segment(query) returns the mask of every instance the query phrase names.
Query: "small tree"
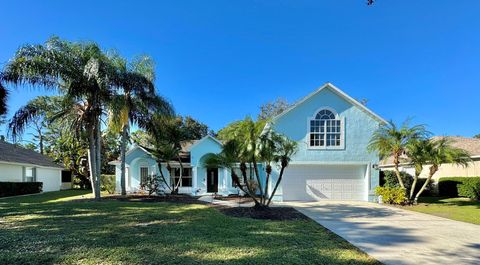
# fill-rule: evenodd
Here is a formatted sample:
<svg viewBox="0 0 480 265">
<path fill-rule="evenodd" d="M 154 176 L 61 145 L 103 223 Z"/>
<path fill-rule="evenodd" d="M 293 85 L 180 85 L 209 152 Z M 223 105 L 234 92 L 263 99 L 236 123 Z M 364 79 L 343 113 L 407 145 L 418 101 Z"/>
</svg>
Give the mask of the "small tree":
<svg viewBox="0 0 480 265">
<path fill-rule="evenodd" d="M 393 157 L 394 170 L 397 176 L 398 181 L 401 187 L 406 188 L 400 174 L 399 167 L 401 156 L 405 153 L 407 145 L 412 141 L 419 139 L 425 139 L 429 134 L 424 125 L 418 125 L 410 127 L 407 119 L 400 127 L 391 121 L 385 124 L 382 124 L 373 134 L 368 146 L 368 150 L 371 152 L 377 152 L 381 159 L 391 156 Z"/>
<path fill-rule="evenodd" d="M 423 151 L 425 157 L 426 163 L 430 165 L 427 179 L 415 196 L 414 201 L 416 203 L 419 197 L 425 189 L 430 182 L 435 173 L 439 170 L 440 165 L 447 163 L 451 163 L 462 166 L 467 167 L 469 162 L 473 161 L 468 153 L 468 152 L 462 149 L 453 147 L 451 146 L 449 141 L 447 137 L 443 137 L 437 140 L 431 140 L 421 143 L 421 147 Z M 414 189 L 414 185 L 412 185 L 412 189 Z"/>
<path fill-rule="evenodd" d="M 217 154 L 209 154 L 204 162 L 204 167 L 224 167 L 230 169 L 232 180 L 233 183 L 242 190 L 245 194 L 253 199 L 256 208 L 268 208 L 281 182 L 286 167 L 288 167 L 291 157 L 297 151 L 297 143 L 284 136 L 277 133 L 270 129 L 266 129 L 264 121 L 254 122 L 249 118 L 235 124 L 236 130 L 230 130 L 231 134 L 224 145 L 221 153 Z M 258 186 L 254 188 L 248 184 L 247 175 L 247 164 L 251 164 Z M 277 165 L 279 169 L 279 174 L 271 193 L 267 190 L 271 181 L 272 165 Z M 261 182 L 257 163 L 263 163 L 265 167 L 266 178 L 264 183 Z M 240 163 L 240 171 L 246 185 L 241 185 L 239 177 L 235 171 L 237 163 Z"/>
<path fill-rule="evenodd" d="M 148 192 L 148 196 L 150 196 L 155 193 L 156 194 L 157 194 L 163 191 L 162 190 L 163 184 L 167 184 L 157 175 L 150 175 L 140 184 L 140 188 Z"/>
</svg>

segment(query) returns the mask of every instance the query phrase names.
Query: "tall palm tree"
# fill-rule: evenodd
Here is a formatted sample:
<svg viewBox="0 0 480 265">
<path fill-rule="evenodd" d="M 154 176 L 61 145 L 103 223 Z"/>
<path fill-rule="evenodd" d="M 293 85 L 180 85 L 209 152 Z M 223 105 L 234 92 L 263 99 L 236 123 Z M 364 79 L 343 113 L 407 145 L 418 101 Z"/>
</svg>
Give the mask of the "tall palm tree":
<svg viewBox="0 0 480 265">
<path fill-rule="evenodd" d="M 78 43 L 60 40 L 56 37 L 51 37 L 44 45 L 25 45 L 19 48 L 15 55 L 4 67 L 0 82 L 5 82 L 18 86 L 27 84 L 37 87 L 42 87 L 49 90 L 56 90 L 74 102 L 83 102 L 82 124 L 84 124 L 88 137 L 89 148 L 88 153 L 90 168 L 90 176 L 94 194 L 96 199 L 100 199 L 101 129 L 100 118 L 103 112 L 105 103 L 112 99 L 113 88 L 119 86 L 118 79 L 114 78 L 116 74 L 116 69 L 110 60 L 97 44 L 92 42 Z"/>
<path fill-rule="evenodd" d="M 472 160 L 468 152 L 462 149 L 458 148 L 452 147 L 450 142 L 447 137 L 443 137 L 436 140 L 431 140 L 424 144 L 423 145 L 423 151 L 426 157 L 426 160 L 429 165 L 429 171 L 427 179 L 415 196 L 415 202 L 417 202 L 419 197 L 425 189 L 430 182 L 433 176 L 439 169 L 440 165 L 446 163 L 450 163 L 467 167 Z"/>
<path fill-rule="evenodd" d="M 115 53 L 111 58 L 117 68 L 118 76 L 117 74 L 119 88 L 121 93 L 115 97 L 110 106 L 110 127 L 115 131 L 121 131 L 121 144 L 120 148 L 121 154 L 121 194 L 126 195 L 125 159 L 127 143 L 129 139 L 129 134 L 130 124 L 135 124 L 144 130 L 148 117 L 153 113 L 169 116 L 173 115 L 173 109 L 171 105 L 167 100 L 160 96 L 156 95 L 153 83 L 155 77 L 153 60 L 147 56 L 138 57 L 130 63 Z"/>
<path fill-rule="evenodd" d="M 393 157 L 394 170 L 396 174 L 399 183 L 402 188 L 406 188 L 400 174 L 399 167 L 401 156 L 405 153 L 408 143 L 414 140 L 421 139 L 425 139 L 429 134 L 424 125 L 417 125 L 410 127 L 407 119 L 401 126 L 397 126 L 393 121 L 381 125 L 373 134 L 368 146 L 368 150 L 371 152 L 377 152 L 381 159 L 391 156 Z"/>
</svg>

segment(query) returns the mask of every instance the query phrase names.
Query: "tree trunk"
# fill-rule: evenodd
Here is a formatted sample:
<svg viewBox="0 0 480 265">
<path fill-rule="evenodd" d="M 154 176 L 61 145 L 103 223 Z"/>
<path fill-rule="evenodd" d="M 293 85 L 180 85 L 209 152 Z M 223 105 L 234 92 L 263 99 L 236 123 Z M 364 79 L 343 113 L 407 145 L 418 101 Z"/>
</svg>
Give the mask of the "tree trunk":
<svg viewBox="0 0 480 265">
<path fill-rule="evenodd" d="M 272 189 L 272 194 L 270 196 L 266 205 L 267 207 L 269 206 L 274 195 L 282 179 L 285 167 L 286 166 L 282 166 L 280 172 L 279 177 L 277 181 L 273 190 Z"/>
<path fill-rule="evenodd" d="M 39 136 L 39 148 L 40 154 L 42 154 L 43 156 L 44 152 L 43 137 L 42 133 L 40 131 Z"/>
<path fill-rule="evenodd" d="M 182 180 L 183 174 L 183 165 L 180 157 L 178 157 L 178 161 L 180 166 L 180 174 L 179 179 L 175 186 L 175 189 L 174 190 L 177 195 L 178 193 L 178 191 Z"/>
<path fill-rule="evenodd" d="M 426 187 L 429 183 L 434 174 L 438 171 L 438 166 L 436 165 L 431 165 L 429 171 L 429 175 L 427 179 L 417 194 L 416 193 L 415 199 L 415 203 L 419 202 L 418 201 L 419 196 L 422 194 Z"/>
<path fill-rule="evenodd" d="M 409 198 L 410 204 L 414 196 L 414 193 L 418 179 L 423 169 L 423 167 L 421 166 L 415 166 L 415 173 L 414 180 L 410 189 L 410 191 Z"/>
<path fill-rule="evenodd" d="M 126 156 L 126 149 L 128 133 L 128 125 L 124 125 L 122 130 L 121 145 L 121 172 L 120 182 L 121 186 L 121 195 L 124 196 L 126 195 L 126 160 L 125 162 Z"/>
<path fill-rule="evenodd" d="M 271 166 L 272 165 L 268 164 L 266 166 L 266 177 L 265 188 L 264 199 L 264 203 L 267 200 L 269 195 L 268 194 L 268 190 L 269 180 L 271 172 Z"/>
<path fill-rule="evenodd" d="M 96 154 L 94 145 L 95 141 L 94 132 L 93 128 L 87 128 L 88 132 L 88 137 L 89 141 L 88 142 L 89 146 L 88 153 L 88 158 L 89 168 L 90 180 L 93 194 L 97 199 L 97 195 L 96 188 L 97 187 L 96 182 Z"/>
<path fill-rule="evenodd" d="M 254 200 L 255 206 L 256 207 L 260 205 L 260 202 L 256 199 L 254 194 L 252 195 L 249 190 L 247 184 L 247 189 L 245 190 L 241 185 L 238 180 L 239 180 L 238 177 L 234 171 L 233 167 L 231 170 L 232 181 L 237 185 L 237 187 Z"/>
<path fill-rule="evenodd" d="M 401 176 L 399 169 L 399 159 L 398 155 L 395 155 L 394 158 L 394 170 L 397 177 L 399 183 L 401 187 L 405 189 L 405 187 L 402 179 Z"/>
<path fill-rule="evenodd" d="M 163 182 L 167 187 L 170 191 L 172 190 L 170 186 L 167 182 L 163 173 L 162 169 L 162 165 L 160 160 L 157 160 L 157 164 L 159 169 L 160 174 L 160 178 L 161 177 Z"/>
<path fill-rule="evenodd" d="M 264 191 L 262 187 L 262 184 L 260 180 L 257 164 L 256 159 L 254 154 L 252 158 L 252 159 L 254 171 L 256 178 L 256 179 L 258 183 L 258 188 L 260 191 L 260 201 L 263 205 L 264 201 Z M 255 192 L 256 194 L 256 191 Z"/>
<path fill-rule="evenodd" d="M 95 199 L 99 200 L 101 196 L 101 144 L 101 136 L 100 121 L 98 116 L 94 118 L 96 118 L 95 125 L 95 131 L 94 129 L 95 136 L 95 140 L 94 144 L 95 148 L 95 152 L 96 172 L 96 178 Z"/>
</svg>

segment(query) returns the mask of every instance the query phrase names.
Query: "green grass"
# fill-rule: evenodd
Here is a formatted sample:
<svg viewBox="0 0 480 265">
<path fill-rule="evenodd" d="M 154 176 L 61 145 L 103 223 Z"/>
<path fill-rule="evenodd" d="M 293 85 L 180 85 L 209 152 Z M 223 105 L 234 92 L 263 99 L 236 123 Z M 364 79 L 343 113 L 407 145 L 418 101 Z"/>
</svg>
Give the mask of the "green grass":
<svg viewBox="0 0 480 265">
<path fill-rule="evenodd" d="M 379 264 L 378 262 L 339 237 L 312 221 L 267 221 L 228 217 L 213 208 L 196 204 L 186 204 L 106 201 L 96 202 L 81 199 L 89 196 L 85 191 L 62 191 L 0 200 L 0 264 L 220 264 Z"/>
<path fill-rule="evenodd" d="M 430 197 L 421 197 L 418 205 L 403 207 L 406 209 L 438 216 L 454 220 L 472 223 L 475 224 L 480 224 L 480 202 L 471 200 L 466 198 L 452 198 Z"/>
</svg>

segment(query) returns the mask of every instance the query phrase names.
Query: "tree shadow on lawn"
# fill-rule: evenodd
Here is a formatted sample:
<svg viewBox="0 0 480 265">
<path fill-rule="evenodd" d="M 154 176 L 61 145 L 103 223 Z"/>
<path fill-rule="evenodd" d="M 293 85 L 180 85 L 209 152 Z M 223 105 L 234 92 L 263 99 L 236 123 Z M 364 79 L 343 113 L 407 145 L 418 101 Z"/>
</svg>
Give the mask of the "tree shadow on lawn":
<svg viewBox="0 0 480 265">
<path fill-rule="evenodd" d="M 419 201 L 419 203 L 424 205 L 427 206 L 431 204 L 432 205 L 440 205 L 459 206 L 475 206 L 480 209 L 480 201 L 472 200 L 471 200 L 467 198 L 459 198 L 439 197 L 421 197 Z"/>
<path fill-rule="evenodd" d="M 100 263 L 117 264 L 216 264 L 220 263 L 231 264 L 378 264 L 375 260 L 360 252 L 354 247 L 322 227 L 310 221 L 299 221 L 277 222 L 228 217 L 214 209 L 206 206 L 193 204 L 153 203 L 105 201 L 101 202 L 59 202 L 22 205 L 17 203 L 3 204 L 0 210 L 0 264 L 50 264 L 54 263 L 77 264 L 96 264 Z"/>
</svg>

